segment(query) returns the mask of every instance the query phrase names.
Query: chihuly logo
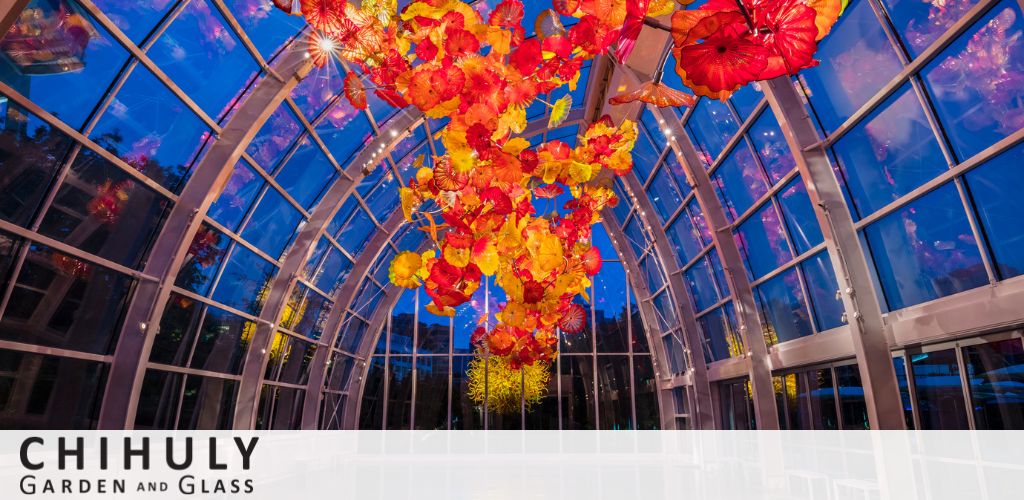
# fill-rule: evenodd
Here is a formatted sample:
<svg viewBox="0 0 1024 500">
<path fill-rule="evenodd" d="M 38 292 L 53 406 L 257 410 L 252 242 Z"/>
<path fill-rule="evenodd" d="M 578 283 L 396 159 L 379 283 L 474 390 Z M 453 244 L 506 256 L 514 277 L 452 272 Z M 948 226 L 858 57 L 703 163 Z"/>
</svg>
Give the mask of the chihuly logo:
<svg viewBox="0 0 1024 500">
<path fill-rule="evenodd" d="M 210 436 L 205 446 L 197 446 L 193 437 L 167 437 L 162 440 L 127 436 L 120 439 L 101 437 L 87 441 L 84 437 L 69 438 L 61 437 L 50 443 L 42 437 L 27 437 L 20 445 L 20 464 L 29 472 L 20 479 L 19 490 L 23 495 L 40 496 L 98 494 L 125 494 L 133 497 L 147 493 L 183 495 L 212 494 L 247 495 L 254 491 L 253 479 L 230 475 L 250 471 L 259 437 L 221 439 Z"/>
</svg>

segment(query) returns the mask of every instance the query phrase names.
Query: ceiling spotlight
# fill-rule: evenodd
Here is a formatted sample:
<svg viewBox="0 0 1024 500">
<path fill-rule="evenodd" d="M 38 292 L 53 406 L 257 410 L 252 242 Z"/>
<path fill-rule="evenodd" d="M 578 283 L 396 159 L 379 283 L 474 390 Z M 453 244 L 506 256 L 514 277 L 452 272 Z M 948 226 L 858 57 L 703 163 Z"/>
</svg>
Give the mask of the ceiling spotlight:
<svg viewBox="0 0 1024 500">
<path fill-rule="evenodd" d="M 396 130 L 392 129 L 390 132 L 391 137 L 396 137 L 398 136 L 398 132 Z"/>
<path fill-rule="evenodd" d="M 337 44 L 333 39 L 328 36 L 321 36 L 316 41 L 318 49 L 322 52 L 327 53 L 333 53 L 337 48 Z"/>
</svg>

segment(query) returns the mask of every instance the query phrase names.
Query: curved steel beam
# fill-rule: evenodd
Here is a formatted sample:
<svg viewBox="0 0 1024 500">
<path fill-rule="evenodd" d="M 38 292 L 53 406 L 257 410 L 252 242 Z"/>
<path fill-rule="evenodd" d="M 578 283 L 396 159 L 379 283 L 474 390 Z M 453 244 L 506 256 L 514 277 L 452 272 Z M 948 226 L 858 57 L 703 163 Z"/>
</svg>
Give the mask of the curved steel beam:
<svg viewBox="0 0 1024 500">
<path fill-rule="evenodd" d="M 380 135 L 347 165 L 344 175 L 333 183 L 321 201 L 311 213 L 310 218 L 296 236 L 294 243 L 290 246 L 279 270 L 269 287 L 266 302 L 261 313 L 245 363 L 236 404 L 234 427 L 244 429 L 252 428 L 255 422 L 263 376 L 279 318 L 287 304 L 287 300 L 298 280 L 299 273 L 304 267 L 321 235 L 344 203 L 354 191 L 359 182 L 365 175 L 361 168 L 377 151 L 373 146 L 383 146 L 387 151 L 405 136 L 400 134 L 394 137 Z M 407 113 L 398 116 L 394 125 L 407 131 L 421 120 L 421 116 Z M 397 210 L 396 215 L 401 216 L 401 212 Z M 382 233 L 378 230 L 374 237 Z M 340 303 L 335 301 L 335 309 Z"/>
<path fill-rule="evenodd" d="M 837 279 L 840 284 L 842 301 L 845 308 L 864 392 L 869 424 L 872 429 L 905 429 L 905 423 L 902 403 L 890 349 L 893 343 L 891 330 L 886 327 L 881 310 L 881 304 L 872 281 L 872 275 L 850 212 L 828 157 L 800 95 L 787 76 L 761 83 L 762 89 L 777 119 L 795 160 L 816 214 Z"/>
<path fill-rule="evenodd" d="M 127 310 L 112 362 L 98 422 L 99 429 L 123 429 L 133 427 L 141 385 L 150 351 L 176 276 L 187 255 L 188 249 L 208 210 L 229 178 L 235 164 L 259 129 L 302 77 L 310 70 L 311 65 L 302 51 L 287 51 L 275 66 L 277 73 L 289 76 L 282 81 L 272 78 L 263 78 L 221 131 L 216 141 L 196 167 L 164 224 L 154 244 L 143 272 L 160 280 L 155 282 L 139 281 Z"/>
<path fill-rule="evenodd" d="M 317 419 L 319 406 L 326 374 L 326 365 L 330 360 L 333 349 L 338 339 L 344 332 L 344 322 L 356 294 L 366 275 L 390 241 L 392 236 L 404 222 L 404 215 L 399 211 L 395 211 L 383 224 L 384 230 L 376 232 L 365 245 L 366 250 L 358 257 L 347 279 L 333 297 L 334 305 L 326 321 L 324 329 L 328 334 L 324 338 L 313 360 L 307 385 L 307 392 L 302 421 L 302 429 L 316 429 L 318 425 Z M 359 358 L 361 352 L 354 352 L 352 357 Z M 384 300 L 377 307 L 382 309 Z M 367 337 L 373 337 L 372 333 Z"/>
</svg>

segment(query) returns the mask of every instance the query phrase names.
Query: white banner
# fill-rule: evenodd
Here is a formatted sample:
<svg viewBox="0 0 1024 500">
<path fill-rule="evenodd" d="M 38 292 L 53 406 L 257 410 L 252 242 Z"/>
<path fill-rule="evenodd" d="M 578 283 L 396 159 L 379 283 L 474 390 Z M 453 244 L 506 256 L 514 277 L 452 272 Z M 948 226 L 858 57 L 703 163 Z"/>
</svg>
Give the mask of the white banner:
<svg viewBox="0 0 1024 500">
<path fill-rule="evenodd" d="M 43 498 L 108 499 L 242 499 L 251 500 L 388 499 L 444 500 L 535 499 L 814 499 L 949 499 L 964 500 L 1019 499 L 1024 497 L 1024 432 L 868 432 L 864 431 L 780 432 L 580 432 L 501 431 L 479 432 L 367 432 L 106 432 L 0 431 L 0 499 Z"/>
</svg>

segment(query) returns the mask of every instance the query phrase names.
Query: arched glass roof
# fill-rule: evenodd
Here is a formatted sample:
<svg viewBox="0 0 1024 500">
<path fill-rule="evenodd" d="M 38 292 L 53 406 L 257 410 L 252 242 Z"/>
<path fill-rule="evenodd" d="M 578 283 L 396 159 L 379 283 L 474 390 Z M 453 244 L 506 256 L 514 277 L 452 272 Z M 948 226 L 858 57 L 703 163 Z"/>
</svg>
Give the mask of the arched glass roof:
<svg viewBox="0 0 1024 500">
<path fill-rule="evenodd" d="M 370 93 L 368 110 L 356 110 L 340 95 L 347 66 L 337 61 L 315 70 L 304 59 L 303 19 L 283 14 L 266 0 L 30 0 L 0 42 L 0 187 L 6 194 L 0 208 L 0 348 L 15 367 L 29 359 L 52 364 L 59 381 L 88 380 L 67 405 L 93 410 L 53 412 L 57 427 L 357 427 L 359 394 L 377 369 L 391 370 L 397 313 L 421 309 L 415 293 L 402 294 L 387 282 L 387 264 L 396 252 L 425 246 L 424 234 L 402 221 L 397 188 L 408 180 L 416 158 L 444 154 L 435 134 L 445 123 L 389 106 Z M 615 181 L 621 204 L 605 213 L 603 255 L 614 258 L 606 281 L 629 281 L 624 293 L 600 293 L 630 307 L 649 347 L 661 427 L 796 426 L 797 410 L 775 410 L 775 395 L 807 389 L 809 368 L 843 359 L 865 364 L 852 336 L 859 331 L 881 353 L 1014 324 L 1024 257 L 1024 232 L 1013 187 L 1024 186 L 1020 76 L 1024 70 L 1022 7 L 1011 0 L 957 1 L 952 9 L 880 0 L 853 0 L 817 53 L 822 63 L 792 79 L 748 85 L 725 101 L 701 99 L 691 108 L 609 107 L 606 98 L 647 78 L 667 46 L 667 35 L 645 27 L 649 45 L 623 64 L 600 58 L 585 65 L 576 90 L 558 89 L 547 100 L 572 92 L 574 106 L 564 125 L 548 130 L 546 105 L 528 108 L 530 144 L 558 139 L 571 144 L 592 119 L 606 112 L 640 122 L 633 173 Z M 906 387 L 915 359 L 896 352 L 896 374 Z M 842 410 L 820 426 L 858 426 L 852 410 Z M 928 427 L 924 405 L 907 403 L 910 424 Z M 727 410 L 713 404 L 712 389 L 736 396 Z M 956 313 L 958 307 L 985 302 L 987 315 Z M 681 89 L 670 55 L 664 82 Z M 828 365 L 838 399 L 842 367 Z M 453 344 L 467 313 L 448 326 Z M 452 378 L 459 352 L 445 358 Z M 485 14 L 495 2 L 482 0 L 473 5 Z M 874 383 L 861 368 L 855 385 Z M 529 20 L 540 5 L 526 1 Z"/>
</svg>

